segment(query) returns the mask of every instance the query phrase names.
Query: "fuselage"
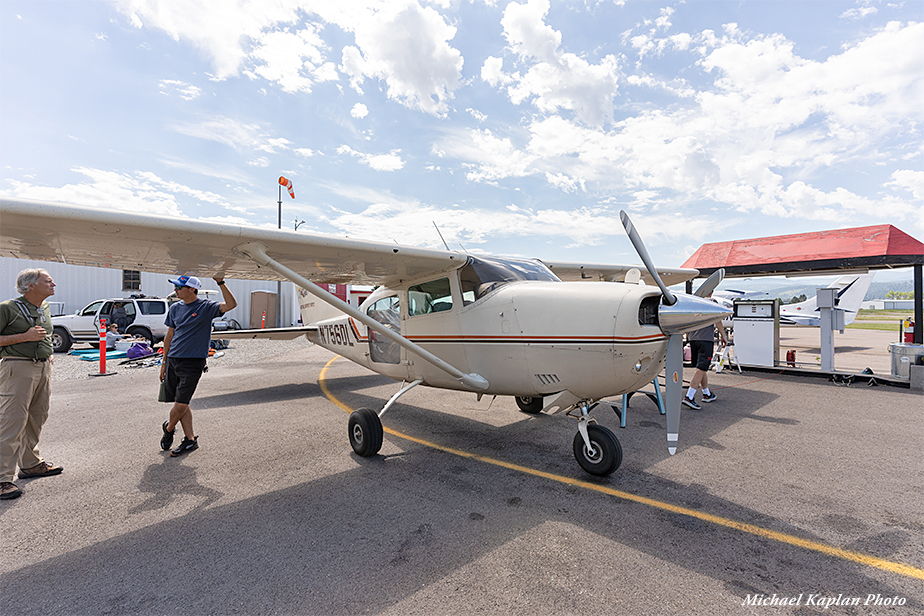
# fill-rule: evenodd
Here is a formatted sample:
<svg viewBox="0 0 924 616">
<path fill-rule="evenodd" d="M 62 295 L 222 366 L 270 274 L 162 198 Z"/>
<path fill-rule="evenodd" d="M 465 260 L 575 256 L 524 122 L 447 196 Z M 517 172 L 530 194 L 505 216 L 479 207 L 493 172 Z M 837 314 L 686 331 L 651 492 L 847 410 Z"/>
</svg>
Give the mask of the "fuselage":
<svg viewBox="0 0 924 616">
<path fill-rule="evenodd" d="M 662 368 L 668 340 L 657 323 L 657 308 L 661 295 L 656 287 L 618 283 L 535 280 L 477 281 L 464 267 L 437 277 L 376 290 L 360 307 L 361 311 L 462 371 L 482 375 L 490 384 L 485 394 L 528 396 L 546 396 L 567 390 L 580 399 L 594 399 L 634 391 L 653 380 Z M 423 380 L 426 385 L 451 389 L 466 389 L 455 378 L 350 317 L 345 315 L 317 322 L 317 330 L 308 335 L 312 341 L 374 371 L 397 380 Z"/>
</svg>

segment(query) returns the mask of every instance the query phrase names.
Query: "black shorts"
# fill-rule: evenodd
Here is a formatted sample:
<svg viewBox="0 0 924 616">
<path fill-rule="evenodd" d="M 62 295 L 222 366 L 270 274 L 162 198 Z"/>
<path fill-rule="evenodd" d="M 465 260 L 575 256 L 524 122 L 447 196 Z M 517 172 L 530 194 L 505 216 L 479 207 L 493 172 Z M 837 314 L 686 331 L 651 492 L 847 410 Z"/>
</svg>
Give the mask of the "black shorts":
<svg viewBox="0 0 924 616">
<path fill-rule="evenodd" d="M 691 356 L 691 360 L 695 368 L 704 371 L 708 371 L 711 364 L 714 351 L 714 343 L 711 341 L 690 340 Z"/>
<path fill-rule="evenodd" d="M 165 387 L 166 402 L 177 402 L 183 404 L 189 404 L 204 370 L 206 366 L 206 359 L 184 358 L 171 358 L 166 358 L 167 366 L 164 383 Z"/>
</svg>

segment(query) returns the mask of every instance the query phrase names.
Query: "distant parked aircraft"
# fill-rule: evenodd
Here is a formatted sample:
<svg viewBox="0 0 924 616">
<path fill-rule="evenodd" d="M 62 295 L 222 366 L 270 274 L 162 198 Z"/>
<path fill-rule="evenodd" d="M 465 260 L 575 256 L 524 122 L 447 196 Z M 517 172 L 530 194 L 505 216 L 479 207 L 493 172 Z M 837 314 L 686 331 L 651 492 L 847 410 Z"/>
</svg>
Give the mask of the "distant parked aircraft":
<svg viewBox="0 0 924 616">
<path fill-rule="evenodd" d="M 837 307 L 845 311 L 844 325 L 852 323 L 855 319 L 862 303 L 874 277 L 874 273 L 870 272 L 866 274 L 856 274 L 842 276 L 826 287 L 838 289 L 837 296 Z M 793 326 L 814 327 L 820 327 L 820 312 L 816 304 L 816 297 L 812 296 L 805 301 L 798 303 L 780 305 L 780 324 Z M 733 309 L 734 299 L 752 299 L 764 296 L 769 297 L 767 293 L 735 290 L 715 290 L 713 294 L 714 299 L 728 309 Z M 732 318 L 722 321 L 726 327 L 732 327 Z"/>
</svg>

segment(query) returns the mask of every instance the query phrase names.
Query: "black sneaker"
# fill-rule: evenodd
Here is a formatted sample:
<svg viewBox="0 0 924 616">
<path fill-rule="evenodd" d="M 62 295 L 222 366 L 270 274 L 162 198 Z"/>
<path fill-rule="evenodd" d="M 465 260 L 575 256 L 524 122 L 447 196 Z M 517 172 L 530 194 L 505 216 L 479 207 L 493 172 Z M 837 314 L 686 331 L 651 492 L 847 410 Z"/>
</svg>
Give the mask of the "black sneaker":
<svg viewBox="0 0 924 616">
<path fill-rule="evenodd" d="M 692 409 L 696 410 L 700 410 L 702 407 L 692 399 L 684 395 L 682 403 L 686 406 Z"/>
<path fill-rule="evenodd" d="M 185 437 L 178 447 L 171 451 L 170 456 L 176 457 L 194 450 L 198 448 L 197 437 L 192 440 Z"/>
<path fill-rule="evenodd" d="M 703 402 L 711 402 L 717 399 L 717 396 L 712 392 L 708 393 L 710 394 L 703 394 L 702 399 Z"/>
<path fill-rule="evenodd" d="M 173 443 L 175 431 L 175 429 L 172 431 L 168 431 L 166 427 L 168 424 L 167 420 L 162 424 L 163 435 L 160 443 L 163 450 L 169 450 Z"/>
</svg>

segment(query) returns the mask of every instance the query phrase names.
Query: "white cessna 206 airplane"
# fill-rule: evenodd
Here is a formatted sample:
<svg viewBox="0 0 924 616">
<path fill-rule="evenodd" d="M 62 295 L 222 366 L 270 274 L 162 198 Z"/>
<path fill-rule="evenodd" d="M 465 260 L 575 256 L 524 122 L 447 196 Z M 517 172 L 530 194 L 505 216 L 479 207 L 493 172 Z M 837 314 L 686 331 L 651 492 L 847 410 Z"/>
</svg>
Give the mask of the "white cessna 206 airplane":
<svg viewBox="0 0 924 616">
<path fill-rule="evenodd" d="M 682 390 L 682 334 L 723 318 L 729 312 L 714 302 L 668 290 L 666 285 L 693 279 L 697 269 L 655 269 L 627 214 L 621 212 L 622 222 L 647 268 L 645 279 L 659 286 L 647 286 L 634 266 L 542 262 L 537 260 L 473 256 L 467 254 L 200 221 L 140 215 L 20 199 L 0 198 L 0 256 L 173 274 L 290 281 L 340 311 L 342 315 L 271 335 L 302 336 L 371 370 L 406 384 L 378 412 L 360 408 L 349 417 L 349 440 L 359 456 L 375 456 L 383 441 L 382 415 L 404 393 L 417 385 L 515 397 L 523 412 L 561 412 L 579 420 L 572 448 L 581 468 L 594 475 L 608 475 L 620 466 L 623 451 L 614 433 L 594 421 L 590 408 L 600 399 L 636 390 L 653 380 L 667 363 L 666 406 L 669 453 L 676 451 Z M 349 283 L 381 286 L 356 310 L 317 284 Z M 708 279 L 697 292 L 702 296 L 720 282 L 721 275 Z"/>
</svg>

